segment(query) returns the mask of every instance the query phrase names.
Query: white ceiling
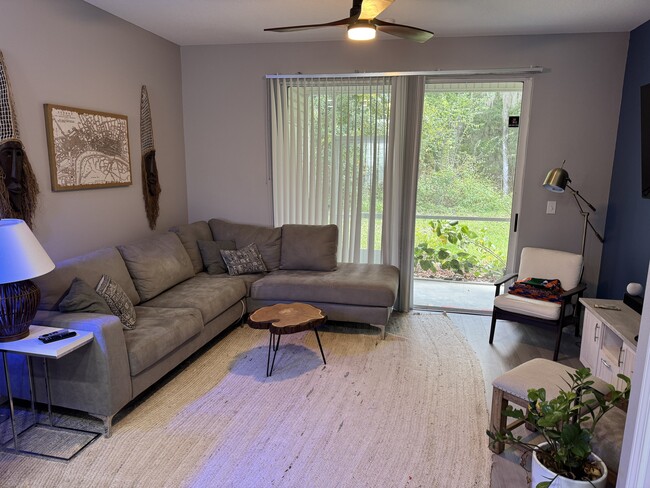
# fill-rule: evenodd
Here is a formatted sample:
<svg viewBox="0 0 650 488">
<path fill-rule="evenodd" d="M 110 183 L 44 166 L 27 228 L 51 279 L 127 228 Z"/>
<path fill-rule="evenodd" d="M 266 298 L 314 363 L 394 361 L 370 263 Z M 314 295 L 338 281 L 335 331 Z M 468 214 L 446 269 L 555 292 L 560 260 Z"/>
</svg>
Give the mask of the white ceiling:
<svg viewBox="0 0 650 488">
<path fill-rule="evenodd" d="M 344 40 L 345 27 L 333 27 L 307 31 L 286 33 L 264 32 L 264 28 L 327 22 L 348 17 L 353 0 L 84 0 L 87 2 L 179 45 L 224 44 Z M 378 17 L 386 21 L 410 25 L 432 31 L 439 37 L 605 32 L 628 32 L 650 19 L 650 0 L 397 0 Z M 384 34 L 378 35 L 383 38 L 397 39 Z"/>
</svg>

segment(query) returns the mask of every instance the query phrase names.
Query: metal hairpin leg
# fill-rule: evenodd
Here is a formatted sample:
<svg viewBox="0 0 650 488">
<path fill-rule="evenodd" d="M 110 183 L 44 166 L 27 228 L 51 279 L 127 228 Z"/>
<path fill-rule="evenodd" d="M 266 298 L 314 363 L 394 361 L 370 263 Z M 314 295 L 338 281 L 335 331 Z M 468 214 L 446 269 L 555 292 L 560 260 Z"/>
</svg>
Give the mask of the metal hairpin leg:
<svg viewBox="0 0 650 488">
<path fill-rule="evenodd" d="M 273 343 L 273 348 L 274 352 L 270 370 L 270 372 L 268 368 L 268 357 L 267 360 L 267 377 L 271 376 L 272 374 L 273 369 L 276 356 L 280 341 L 281 335 L 277 333 L 277 342 L 273 341 L 273 338 L 274 334 L 270 332 L 269 353 L 269 357 L 270 355 L 271 344 Z"/>
<path fill-rule="evenodd" d="M 324 364 L 327 364 L 325 358 L 321 343 L 318 333 L 316 328 L 314 328 L 314 331 L 316 335 L 317 340 L 322 357 Z"/>
</svg>

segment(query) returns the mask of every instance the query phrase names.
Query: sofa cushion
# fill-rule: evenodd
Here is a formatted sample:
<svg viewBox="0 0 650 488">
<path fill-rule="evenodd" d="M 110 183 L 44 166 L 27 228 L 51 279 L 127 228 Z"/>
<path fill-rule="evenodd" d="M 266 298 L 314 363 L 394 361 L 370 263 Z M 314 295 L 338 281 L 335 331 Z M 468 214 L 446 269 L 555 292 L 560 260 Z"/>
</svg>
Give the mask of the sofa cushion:
<svg viewBox="0 0 650 488">
<path fill-rule="evenodd" d="M 203 269 L 209 274 L 221 274 L 227 272 L 227 268 L 220 251 L 223 250 L 235 250 L 236 246 L 235 241 L 230 240 L 230 241 L 199 240 L 197 241 L 203 262 Z"/>
<path fill-rule="evenodd" d="M 181 283 L 141 305 L 145 307 L 178 308 L 195 308 L 199 310 L 202 316 L 203 323 L 207 323 L 246 296 L 246 286 L 243 280 L 225 275 L 218 276 L 201 273 L 188 280 Z"/>
<path fill-rule="evenodd" d="M 271 271 L 279 269 L 280 263 L 281 228 L 273 228 L 255 225 L 241 224 L 233 223 L 218 219 L 210 219 L 209 224 L 214 240 L 235 240 L 237 249 L 242 248 L 252 243 L 256 244 L 261 254 L 267 270 Z"/>
<path fill-rule="evenodd" d="M 41 291 L 40 310 L 58 310 L 58 305 L 69 289 L 73 280 L 77 277 L 83 280 L 91 286 L 95 287 L 103 274 L 108 273 L 112 278 L 125 292 L 133 304 L 137 305 L 141 301 L 124 261 L 116 248 L 106 248 L 59 262 L 54 270 L 48 274 L 32 279 Z"/>
<path fill-rule="evenodd" d="M 335 224 L 327 225 L 302 225 L 284 224 L 282 228 L 281 253 L 280 269 L 289 270 L 301 270 L 332 271 L 337 268 L 338 228 Z"/>
<path fill-rule="evenodd" d="M 262 273 L 267 271 L 267 270 L 256 244 L 252 243 L 243 248 L 235 250 L 221 250 L 220 252 L 225 263 L 228 269 L 228 273 L 233 276 L 248 274 Z"/>
<path fill-rule="evenodd" d="M 339 263 L 337 270 L 327 272 L 292 270 L 280 270 L 272 273 L 253 283 L 251 287 L 251 298 L 261 300 L 295 301 L 333 303 L 370 306 L 393 307 L 396 298 L 399 278 L 399 272 L 396 267 L 388 265 Z"/>
<path fill-rule="evenodd" d="M 126 245 L 117 246 L 128 269 L 141 300 L 146 301 L 177 284 L 193 276 L 194 270 L 192 263 L 179 238 L 175 233 L 168 232 L 160 234 Z"/>
<path fill-rule="evenodd" d="M 58 306 L 60 312 L 70 313 L 75 312 L 97 313 L 111 315 L 113 314 L 105 300 L 88 284 L 79 278 L 75 278 L 72 283 L 68 292 L 61 301 Z"/>
<path fill-rule="evenodd" d="M 114 315 L 118 317 L 125 328 L 132 329 L 136 326 L 136 315 L 134 307 L 126 294 L 120 286 L 107 275 L 102 276 L 96 288 L 97 293 L 105 300 Z"/>
<path fill-rule="evenodd" d="M 193 223 L 176 226 L 169 230 L 176 233 L 181 241 L 192 263 L 195 274 L 203 271 L 204 265 L 197 242 L 200 240 L 207 241 L 212 241 L 212 233 L 208 224 L 206 221 L 198 221 Z"/>
<path fill-rule="evenodd" d="M 201 332 L 203 328 L 200 311 L 190 308 L 157 308 L 136 306 L 137 324 L 136 329 L 124 331 L 124 335 L 130 367 L 131 376 L 135 376 L 154 364 L 176 349 L 185 342 Z"/>
</svg>

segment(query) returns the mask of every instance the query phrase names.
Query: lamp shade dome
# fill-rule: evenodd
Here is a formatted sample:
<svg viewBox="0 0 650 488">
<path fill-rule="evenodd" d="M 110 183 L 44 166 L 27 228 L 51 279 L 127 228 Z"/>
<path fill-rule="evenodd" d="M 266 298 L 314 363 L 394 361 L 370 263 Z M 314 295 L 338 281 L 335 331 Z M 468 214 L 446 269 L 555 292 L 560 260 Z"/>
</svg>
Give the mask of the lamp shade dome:
<svg viewBox="0 0 650 488">
<path fill-rule="evenodd" d="M 548 190 L 553 192 L 560 193 L 564 192 L 568 183 L 571 182 L 567 171 L 562 168 L 553 168 L 547 175 L 543 183 L 543 187 Z"/>
<path fill-rule="evenodd" d="M 0 219 L 0 284 L 17 282 L 37 277 L 46 274 L 55 268 L 54 264 L 25 222 L 19 219 Z"/>
</svg>

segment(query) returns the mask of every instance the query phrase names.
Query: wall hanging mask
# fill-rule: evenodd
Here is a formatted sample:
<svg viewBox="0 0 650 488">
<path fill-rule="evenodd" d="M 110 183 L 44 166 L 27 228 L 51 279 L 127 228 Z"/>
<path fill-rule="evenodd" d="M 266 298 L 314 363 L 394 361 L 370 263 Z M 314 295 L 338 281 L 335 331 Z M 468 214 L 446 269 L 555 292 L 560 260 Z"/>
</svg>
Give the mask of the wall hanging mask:
<svg viewBox="0 0 650 488">
<path fill-rule="evenodd" d="M 12 218 L 23 219 L 31 228 L 35 212 L 39 191 L 38 184 L 26 154 L 25 149 L 20 139 L 16 115 L 10 85 L 2 52 L 0 52 L 0 218 Z"/>
<path fill-rule="evenodd" d="M 155 157 L 155 152 L 153 132 L 149 100 L 146 86 L 143 85 L 141 91 L 141 126 L 142 182 L 143 195 L 146 213 L 150 228 L 155 229 L 157 220 L 159 213 L 159 195 L 161 191 Z"/>
</svg>

